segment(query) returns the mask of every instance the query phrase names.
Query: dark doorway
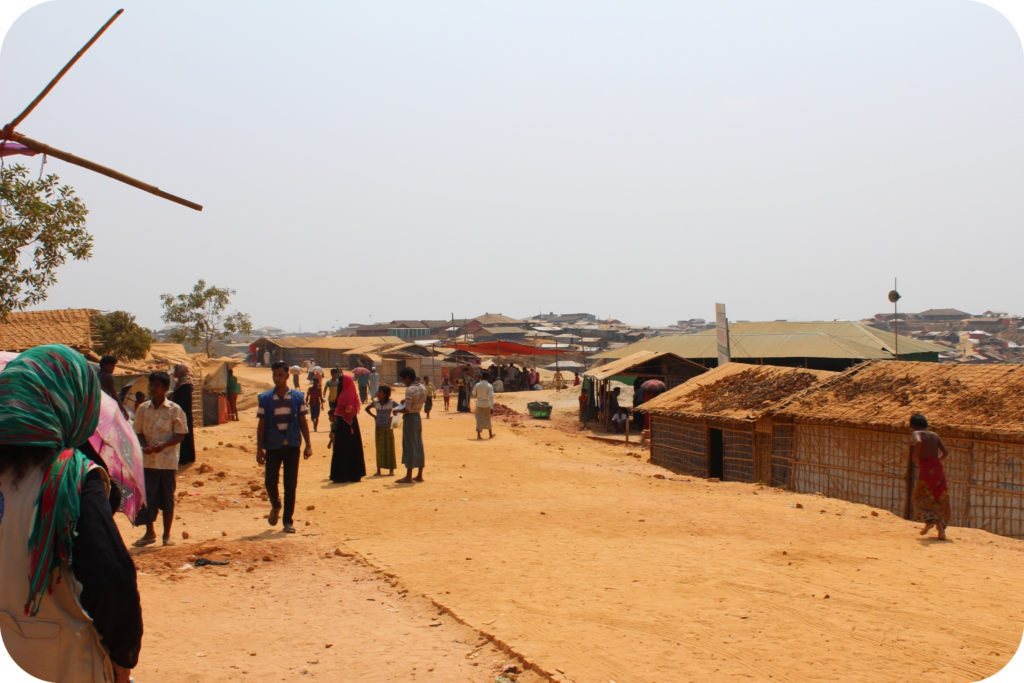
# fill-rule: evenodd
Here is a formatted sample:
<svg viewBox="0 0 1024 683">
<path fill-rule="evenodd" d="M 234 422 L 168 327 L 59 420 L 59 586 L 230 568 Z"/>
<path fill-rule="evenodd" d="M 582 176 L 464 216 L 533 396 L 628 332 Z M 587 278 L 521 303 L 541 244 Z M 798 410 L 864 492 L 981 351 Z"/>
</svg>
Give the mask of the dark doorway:
<svg viewBox="0 0 1024 683">
<path fill-rule="evenodd" d="M 724 476 L 723 455 L 724 451 L 723 438 L 723 432 L 719 429 L 708 429 L 708 457 L 709 477 L 724 480 Z"/>
</svg>

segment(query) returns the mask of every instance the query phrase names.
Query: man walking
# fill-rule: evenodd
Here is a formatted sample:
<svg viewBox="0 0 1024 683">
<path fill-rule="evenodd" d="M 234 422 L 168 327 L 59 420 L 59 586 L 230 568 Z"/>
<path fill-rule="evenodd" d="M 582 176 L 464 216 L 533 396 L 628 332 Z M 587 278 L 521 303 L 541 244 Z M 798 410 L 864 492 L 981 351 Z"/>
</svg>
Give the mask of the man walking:
<svg viewBox="0 0 1024 683">
<path fill-rule="evenodd" d="M 369 386 L 369 398 L 371 401 L 375 399 L 380 385 L 380 376 L 376 369 L 376 366 L 371 366 L 370 373 L 368 378 Z"/>
<path fill-rule="evenodd" d="M 299 462 L 299 447 L 305 442 L 304 458 L 309 458 L 313 453 L 306 416 L 308 411 L 302 392 L 288 389 L 289 367 L 284 361 L 277 361 L 272 366 L 275 388 L 259 395 L 258 400 L 257 452 L 256 457 L 257 464 L 265 465 L 265 485 L 271 504 L 268 522 L 271 526 L 276 525 L 282 508 L 278 484 L 282 464 L 284 471 L 284 491 L 283 532 L 294 533 L 293 519 Z"/>
<path fill-rule="evenodd" d="M 358 392 L 361 404 L 367 403 L 368 399 L 369 373 L 365 371 L 365 367 L 358 368 L 363 371 L 354 375 L 355 377 L 358 388 Z"/>
<path fill-rule="evenodd" d="M 486 374 L 481 376 L 480 381 L 475 384 L 472 391 L 472 395 L 476 402 L 475 410 L 477 439 L 480 440 L 482 430 L 487 429 L 489 436 L 488 438 L 493 438 L 493 432 L 491 422 L 491 415 L 494 403 L 494 388 L 489 382 Z"/>
<path fill-rule="evenodd" d="M 189 432 L 185 413 L 181 407 L 166 398 L 170 383 L 170 378 L 167 372 L 157 371 L 149 375 L 149 392 L 152 399 L 136 407 L 134 427 L 144 454 L 144 480 L 146 491 L 146 505 L 140 512 L 136 523 L 146 524 L 146 534 L 133 544 L 138 547 L 156 543 L 155 521 L 159 513 L 163 511 L 163 546 L 174 545 L 169 535 L 174 516 L 176 477 L 179 460 L 179 445 Z"/>
</svg>

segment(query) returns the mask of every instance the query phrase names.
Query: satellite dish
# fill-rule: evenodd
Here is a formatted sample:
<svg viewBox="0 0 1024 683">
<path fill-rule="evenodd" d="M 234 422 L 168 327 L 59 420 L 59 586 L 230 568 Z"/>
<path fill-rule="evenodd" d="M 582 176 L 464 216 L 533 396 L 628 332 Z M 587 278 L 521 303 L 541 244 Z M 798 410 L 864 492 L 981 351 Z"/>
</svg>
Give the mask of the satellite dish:
<svg viewBox="0 0 1024 683">
<path fill-rule="evenodd" d="M 900 300 L 901 296 L 898 291 L 894 290 L 889 290 L 888 296 L 888 300 L 894 304 Z"/>
</svg>

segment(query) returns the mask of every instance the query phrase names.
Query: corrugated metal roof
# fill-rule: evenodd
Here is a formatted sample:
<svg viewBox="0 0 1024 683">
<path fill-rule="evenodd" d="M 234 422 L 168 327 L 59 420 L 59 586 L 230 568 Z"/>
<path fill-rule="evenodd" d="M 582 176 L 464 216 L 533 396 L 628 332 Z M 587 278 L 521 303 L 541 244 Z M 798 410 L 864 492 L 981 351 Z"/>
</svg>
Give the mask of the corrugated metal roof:
<svg viewBox="0 0 1024 683">
<path fill-rule="evenodd" d="M 730 419 L 756 419 L 786 400 L 823 380 L 834 377 L 839 374 L 827 371 L 732 362 L 703 373 L 643 404 L 642 410 L 654 414 L 705 417 L 711 416 Z"/>
<path fill-rule="evenodd" d="M 515 325 L 521 324 L 523 321 L 519 319 L 512 318 L 501 314 L 486 314 L 472 319 L 474 321 L 481 325 L 500 325 L 504 324 Z"/>
<path fill-rule="evenodd" d="M 826 358 L 868 360 L 893 358 L 895 335 L 855 322 L 840 321 L 803 323 L 797 322 L 736 323 L 730 325 L 731 354 L 735 358 Z M 669 351 L 685 358 L 717 358 L 716 331 L 712 329 L 689 335 L 666 335 L 647 338 L 618 349 L 613 349 L 597 354 L 594 358 L 619 358 L 642 350 Z M 900 335 L 899 340 L 899 354 L 942 353 L 946 348 L 930 342 Z"/>
<path fill-rule="evenodd" d="M 269 342 L 282 348 L 297 348 L 320 349 L 343 350 L 347 351 L 369 347 L 370 351 L 405 343 L 407 341 L 395 336 L 367 336 L 363 337 L 351 336 L 340 337 L 335 336 L 327 337 L 296 337 L 262 338 L 257 343 Z"/>
<path fill-rule="evenodd" d="M 893 333 L 875 328 L 856 321 L 830 321 L 802 322 L 780 321 L 778 322 L 751 322 L 730 324 L 730 333 L 749 335 L 754 334 L 787 334 L 818 333 L 840 338 L 872 347 L 883 348 L 891 354 L 895 349 L 894 341 L 896 337 Z M 930 342 L 899 335 L 899 354 L 934 353 L 943 350 Z M 715 335 L 714 329 L 699 333 Z"/>
<path fill-rule="evenodd" d="M 669 352 L 650 352 L 642 351 L 628 357 L 605 364 L 585 373 L 586 375 L 599 380 L 607 379 L 619 375 L 627 376 L 635 374 L 633 371 L 636 366 L 643 365 L 660 358 L 676 362 L 679 366 L 689 367 L 690 371 L 685 374 L 690 375 L 697 373 L 702 373 L 706 371 L 704 367 Z"/>
<path fill-rule="evenodd" d="M 626 370 L 637 364 L 658 356 L 663 355 L 664 352 L 658 352 L 646 350 L 642 350 L 635 353 L 585 372 L 585 376 L 600 380 L 606 379 L 621 374 Z"/>
<path fill-rule="evenodd" d="M 478 333 L 503 334 L 531 334 L 533 331 L 521 327 L 508 325 L 488 325 L 488 326 L 481 328 Z"/>
</svg>

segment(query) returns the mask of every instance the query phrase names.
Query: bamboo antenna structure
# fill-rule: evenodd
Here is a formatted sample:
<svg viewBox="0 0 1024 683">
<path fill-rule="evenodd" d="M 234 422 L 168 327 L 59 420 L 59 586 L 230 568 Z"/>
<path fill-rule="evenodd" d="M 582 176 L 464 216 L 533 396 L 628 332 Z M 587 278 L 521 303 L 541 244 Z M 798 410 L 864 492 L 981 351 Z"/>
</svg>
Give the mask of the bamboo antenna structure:
<svg viewBox="0 0 1024 683">
<path fill-rule="evenodd" d="M 4 127 L 3 132 L 4 138 L 13 133 L 15 128 L 23 121 L 48 94 L 57 83 L 98 39 L 115 20 L 123 13 L 124 9 L 119 9 L 108 20 L 59 72 L 22 112 Z"/>
<path fill-rule="evenodd" d="M 16 132 L 16 128 L 40 103 L 70 69 L 125 10 L 119 9 L 107 21 L 56 75 L 25 109 L 0 130 L 0 141 L 19 142 L 35 152 L 42 153 L 101 174 L 160 197 L 198 211 L 202 211 L 202 205 L 166 192 L 155 186 L 141 181 L 97 163 L 51 146 Z"/>
<path fill-rule="evenodd" d="M 68 162 L 109 177 L 155 195 L 198 211 L 202 211 L 202 205 L 166 192 L 155 186 L 151 185 L 99 164 L 16 133 L 11 136 L 11 140 L 20 143 L 33 150 Z"/>
</svg>

